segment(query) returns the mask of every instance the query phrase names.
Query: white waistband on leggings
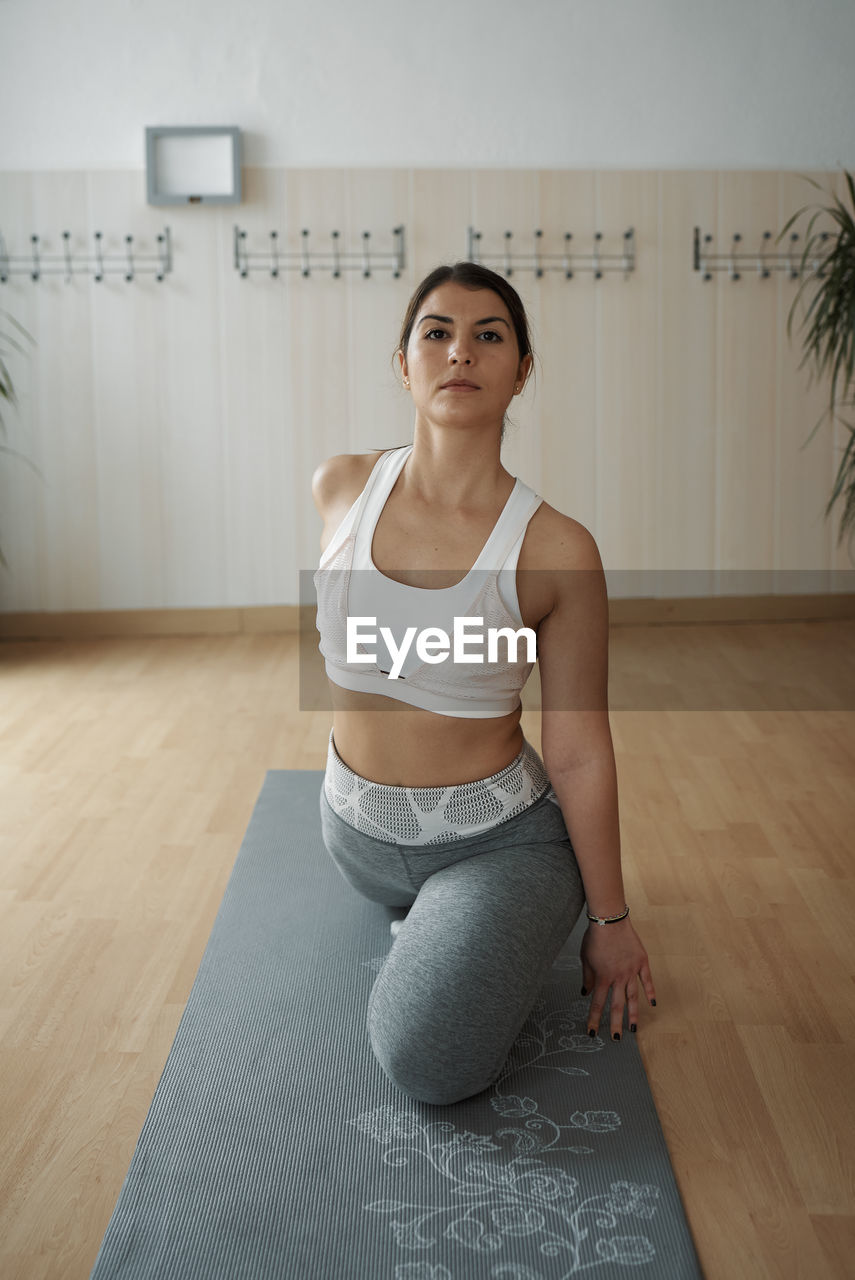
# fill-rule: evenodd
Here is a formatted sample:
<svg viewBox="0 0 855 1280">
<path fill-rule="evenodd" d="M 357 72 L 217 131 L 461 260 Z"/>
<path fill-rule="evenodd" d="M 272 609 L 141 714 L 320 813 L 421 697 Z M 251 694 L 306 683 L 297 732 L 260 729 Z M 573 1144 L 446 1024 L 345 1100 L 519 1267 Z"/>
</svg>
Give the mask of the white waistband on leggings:
<svg viewBox="0 0 855 1280">
<path fill-rule="evenodd" d="M 540 756 L 527 740 L 516 759 L 493 776 L 464 783 L 437 787 L 412 787 L 375 783 L 353 772 L 341 759 L 336 751 L 331 730 L 323 789 L 331 808 L 352 827 L 378 839 L 414 845 L 434 845 L 485 832 L 523 811 L 549 792 L 549 799 L 558 802 Z"/>
</svg>

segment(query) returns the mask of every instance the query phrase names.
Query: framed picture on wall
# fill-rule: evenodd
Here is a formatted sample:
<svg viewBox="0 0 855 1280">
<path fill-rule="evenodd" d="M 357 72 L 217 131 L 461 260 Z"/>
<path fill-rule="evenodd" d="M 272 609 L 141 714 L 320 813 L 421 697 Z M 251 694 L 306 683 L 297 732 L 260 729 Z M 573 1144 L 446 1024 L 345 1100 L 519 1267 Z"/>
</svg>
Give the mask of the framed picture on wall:
<svg viewBox="0 0 855 1280">
<path fill-rule="evenodd" d="M 146 126 L 147 202 L 153 205 L 206 204 L 237 204 L 241 202 L 241 140 L 239 127 L 230 126 Z"/>
</svg>

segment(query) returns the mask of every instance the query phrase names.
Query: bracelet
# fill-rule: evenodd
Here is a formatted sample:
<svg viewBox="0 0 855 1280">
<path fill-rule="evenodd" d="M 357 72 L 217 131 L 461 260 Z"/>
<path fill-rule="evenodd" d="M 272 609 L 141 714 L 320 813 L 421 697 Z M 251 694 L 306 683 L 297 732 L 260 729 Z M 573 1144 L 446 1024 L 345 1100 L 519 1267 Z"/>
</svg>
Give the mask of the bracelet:
<svg viewBox="0 0 855 1280">
<path fill-rule="evenodd" d="M 611 923 L 618 922 L 628 917 L 630 911 L 629 906 L 626 906 L 624 912 L 613 917 L 598 917 L 587 912 L 587 916 L 588 920 L 601 926 Z"/>
</svg>

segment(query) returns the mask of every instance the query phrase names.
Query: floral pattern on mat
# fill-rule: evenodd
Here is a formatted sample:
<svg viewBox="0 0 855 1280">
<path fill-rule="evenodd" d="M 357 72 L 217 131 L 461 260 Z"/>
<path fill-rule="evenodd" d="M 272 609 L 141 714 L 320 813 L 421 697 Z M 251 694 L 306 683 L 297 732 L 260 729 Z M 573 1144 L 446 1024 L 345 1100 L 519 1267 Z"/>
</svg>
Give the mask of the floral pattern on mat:
<svg viewBox="0 0 855 1280">
<path fill-rule="evenodd" d="M 574 1001 L 568 1009 L 548 1011 L 544 1000 L 540 1000 L 525 1025 L 489 1098 L 496 1121 L 491 1134 L 472 1133 L 447 1120 L 427 1123 L 407 1100 L 369 1110 L 350 1121 L 361 1133 L 387 1147 L 383 1163 L 398 1168 L 423 1160 L 446 1180 L 445 1204 L 432 1205 L 405 1199 L 378 1200 L 363 1207 L 368 1211 L 388 1216 L 389 1227 L 400 1249 L 420 1259 L 396 1263 L 393 1280 L 457 1280 L 447 1266 L 429 1261 L 427 1255 L 440 1240 L 451 1241 L 474 1253 L 496 1257 L 490 1274 L 498 1280 L 545 1280 L 543 1272 L 509 1258 L 515 1238 L 536 1237 L 538 1252 L 551 1261 L 549 1275 L 556 1276 L 556 1260 L 563 1279 L 608 1263 L 630 1268 L 652 1262 L 656 1252 L 642 1225 L 656 1214 L 659 1186 L 614 1180 L 607 1193 L 585 1194 L 584 1162 L 596 1149 L 591 1143 L 605 1140 L 621 1126 L 621 1116 L 613 1110 L 575 1111 L 561 1124 L 541 1110 L 536 1097 L 504 1091 L 511 1077 L 525 1069 L 530 1083 L 532 1070 L 557 1071 L 569 1076 L 591 1075 L 579 1063 L 603 1051 L 604 1041 L 584 1033 L 588 1002 Z M 560 1152 L 578 1157 L 578 1178 L 556 1166 L 551 1157 Z M 568 961 L 559 967 L 572 968 L 580 962 Z"/>
</svg>

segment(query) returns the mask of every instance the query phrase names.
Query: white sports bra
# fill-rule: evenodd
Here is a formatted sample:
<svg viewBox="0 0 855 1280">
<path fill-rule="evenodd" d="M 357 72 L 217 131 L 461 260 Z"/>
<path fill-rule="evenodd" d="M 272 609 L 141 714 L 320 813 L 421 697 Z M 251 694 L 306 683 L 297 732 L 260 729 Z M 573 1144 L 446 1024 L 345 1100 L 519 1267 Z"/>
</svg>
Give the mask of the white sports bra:
<svg viewBox="0 0 855 1280">
<path fill-rule="evenodd" d="M 495 661 L 489 660 L 487 643 L 478 643 L 493 627 L 519 632 L 523 627 L 516 590 L 516 568 L 527 525 L 543 499 L 517 477 L 514 488 L 475 564 L 462 580 L 450 588 L 430 589 L 410 587 L 382 574 L 372 562 L 370 550 L 380 513 L 413 447 L 408 445 L 386 451 L 377 461 L 364 489 L 350 508 L 325 549 L 313 578 L 318 597 L 317 626 L 327 676 L 336 684 L 355 691 L 381 694 L 439 714 L 462 718 L 491 718 L 505 715 L 520 706 L 520 692 L 533 669 L 524 635 L 517 640 L 516 655 L 503 637 L 498 637 Z M 484 620 L 466 625 L 466 654 L 483 656 L 483 661 L 454 661 L 450 651 L 444 661 L 424 662 L 412 642 L 396 679 L 390 676 L 395 658 L 379 629 L 389 627 L 396 645 L 400 647 L 407 628 L 437 627 L 452 638 L 455 618 Z M 360 624 L 360 634 L 374 637 L 356 644 L 358 654 L 376 658 L 370 663 L 347 662 L 347 617 L 377 618 L 376 625 Z"/>
</svg>

